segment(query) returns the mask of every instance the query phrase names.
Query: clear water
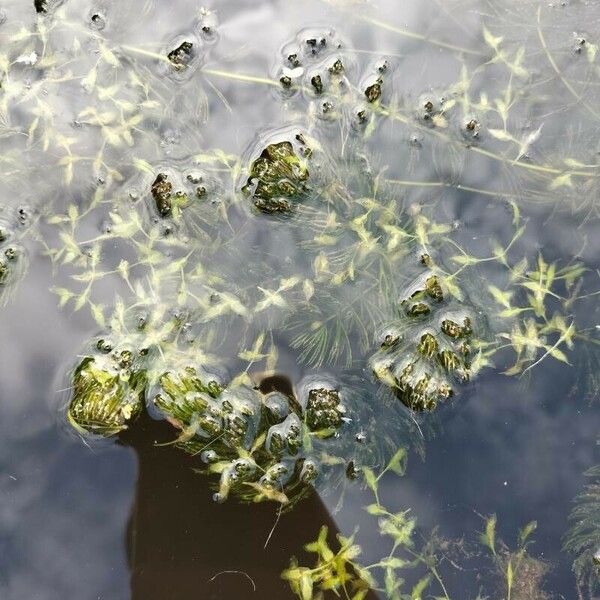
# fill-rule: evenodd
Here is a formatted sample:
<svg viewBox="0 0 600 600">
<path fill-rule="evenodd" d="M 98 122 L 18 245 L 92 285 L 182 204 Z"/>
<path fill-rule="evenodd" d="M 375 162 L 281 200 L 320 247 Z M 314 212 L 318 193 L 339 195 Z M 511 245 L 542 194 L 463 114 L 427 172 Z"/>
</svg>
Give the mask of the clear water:
<svg viewBox="0 0 600 600">
<path fill-rule="evenodd" d="M 362 509 L 373 500 L 361 477 L 341 485 L 318 480 L 315 493 L 281 516 L 277 504 L 213 503 L 214 480 L 194 473 L 195 460 L 173 447 L 155 445 L 173 440 L 173 428 L 146 415 L 116 441 L 84 443 L 64 422 L 70 371 L 101 329 L 86 303 L 77 311 L 74 297 L 61 308 L 56 288 L 84 290 L 86 282 L 71 278 L 87 269 L 48 250 L 64 248 L 67 225 L 54 218 L 78 206 L 77 240 L 85 252 L 104 234 L 112 211 L 126 219 L 140 213 L 141 229 L 156 230 L 163 226 L 137 199 L 151 180 L 141 161 L 158 170 L 198 168 L 204 172 L 210 198 L 197 220 L 200 229 L 176 230 L 162 250 L 172 262 L 194 247 L 204 264 L 243 291 L 257 285 L 273 291 L 285 277 L 313 278 L 316 250 L 305 213 L 288 219 L 258 213 L 240 191 L 244 179 L 231 165 L 247 168 L 274 133 L 300 127 L 321 143 L 325 151 L 315 159 L 320 184 L 334 173 L 352 200 L 370 195 L 357 152 L 382 179 L 380 201 L 388 201 L 410 221 L 423 214 L 449 227 L 448 237 L 472 256 L 489 256 L 492 238 L 505 248 L 515 234 L 514 207 L 518 205 L 524 232 L 509 248 L 512 265 L 523 257 L 564 265 L 579 261 L 587 268 L 568 316 L 588 340 L 577 340 L 565 363 L 550 356 L 521 376 L 502 373 L 515 362 L 509 348 L 450 400 L 432 412 L 412 413 L 371 379 L 364 343 L 374 345 L 375 326 L 364 334 L 348 326 L 353 356 L 326 356 L 318 367 L 306 365 L 281 313 L 271 307 L 244 329 L 237 324 L 212 331 L 210 341 L 230 376 L 245 368 L 237 353 L 250 348 L 260 330 L 272 331 L 279 356 L 275 370 L 296 385 L 309 372 L 359 378 L 376 426 L 365 426 L 366 444 L 409 447 L 406 476 L 384 475 L 378 492 L 390 510 L 410 508 L 418 523 L 417 537 L 427 537 L 435 527 L 444 538 L 476 540 L 485 525 L 482 515 L 498 515 L 498 535 L 513 547 L 519 528 L 536 519 L 535 543 L 529 551 L 548 566 L 542 586 L 550 598 L 577 598 L 572 556 L 561 549 L 573 501 L 586 482 L 584 472 L 599 462 L 595 344 L 599 258 L 598 203 L 600 105 L 598 101 L 600 8 L 595 2 L 471 1 L 274 1 L 215 0 L 204 14 L 196 3 L 51 1 L 37 14 L 33 2 L 7 1 L 0 5 L 0 190 L 0 217 L 10 222 L 25 208 L 25 225 L 16 225 L 30 265 L 0 310 L 0 597 L 10 599 L 293 598 L 281 575 L 293 554 L 307 561 L 301 547 L 315 538 L 322 524 L 349 535 L 358 525 L 363 565 L 380 560 L 382 543 L 375 519 Z M 360 97 L 381 56 L 388 60 L 380 107 L 367 134 L 352 121 L 354 104 L 336 103 L 323 115 L 323 99 L 310 89 L 291 94 L 280 82 L 290 43 L 325 31 L 341 42 L 348 80 Z M 86 297 L 109 313 L 118 293 L 127 305 L 133 295 L 117 269 L 122 259 L 130 262 L 132 279 L 147 276 L 132 247 L 116 238 L 104 246 L 99 270 L 107 273 Z M 475 598 L 481 587 L 494 599 L 507 596 L 497 576 L 480 556 L 455 570 L 449 553 L 441 562 L 451 599 Z M 487 285 L 507 286 L 501 265 L 491 260 L 463 278 L 470 302 L 493 334 L 509 331 L 494 315 L 502 309 L 486 292 Z M 186 68 L 177 70 L 163 58 L 184 40 L 193 40 L 197 53 Z M 469 80 L 469 105 L 458 103 L 431 123 L 425 103 L 461 97 Z M 413 273 L 408 252 L 389 276 L 402 291 Z M 334 292 L 339 306 L 369 291 L 358 284 Z M 174 303 L 176 284 L 166 279 L 157 294 L 156 305 Z M 100 203 L 85 213 L 98 189 L 104 194 Z M 248 372 L 257 383 L 264 364 Z M 538 597 L 520 590 L 512 598 Z M 409 592 L 416 579 L 408 572 Z M 302 327 L 314 317 L 301 316 Z"/>
</svg>

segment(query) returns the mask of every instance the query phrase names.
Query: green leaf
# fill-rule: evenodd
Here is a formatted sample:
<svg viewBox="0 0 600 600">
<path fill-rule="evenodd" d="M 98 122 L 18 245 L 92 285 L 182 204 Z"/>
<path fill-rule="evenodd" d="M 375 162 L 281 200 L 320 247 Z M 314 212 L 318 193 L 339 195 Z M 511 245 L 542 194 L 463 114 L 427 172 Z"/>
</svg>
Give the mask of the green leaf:
<svg viewBox="0 0 600 600">
<path fill-rule="evenodd" d="M 91 303 L 90 307 L 91 309 L 92 315 L 97 324 L 101 327 L 104 327 L 106 324 L 104 316 L 103 307 L 102 305 Z"/>
<path fill-rule="evenodd" d="M 313 596 L 313 582 L 312 577 L 310 572 L 306 571 L 301 575 L 300 582 L 300 592 L 301 600 L 312 600 Z"/>
<path fill-rule="evenodd" d="M 377 479 L 373 471 L 368 467 L 363 467 L 363 473 L 367 484 L 370 489 L 375 493 L 377 493 L 378 487 L 377 483 Z"/>
<path fill-rule="evenodd" d="M 422 594 L 428 586 L 430 582 L 431 576 L 428 575 L 420 580 L 413 588 L 411 594 L 411 600 L 422 600 Z"/>
<path fill-rule="evenodd" d="M 514 308 L 509 308 L 505 309 L 498 313 L 498 315 L 502 318 L 511 318 L 523 312 L 525 312 L 529 310 L 529 308 L 520 308 L 512 307 Z"/>
<path fill-rule="evenodd" d="M 493 137 L 502 141 L 512 141 L 514 138 L 507 132 L 503 130 L 497 129 L 489 129 L 488 131 Z"/>
<path fill-rule="evenodd" d="M 497 520 L 496 515 L 493 515 L 487 519 L 486 523 L 485 532 L 481 534 L 480 539 L 483 544 L 489 548 L 494 555 L 496 555 L 495 546 L 495 533 Z"/>
<path fill-rule="evenodd" d="M 387 597 L 391 597 L 396 590 L 399 586 L 399 582 L 397 581 L 396 576 L 394 570 L 390 567 L 388 567 L 385 572 L 384 583 Z"/>
<path fill-rule="evenodd" d="M 364 508 L 370 514 L 379 516 L 388 515 L 388 511 L 379 505 L 377 504 L 372 504 Z"/>
<path fill-rule="evenodd" d="M 471 256 L 464 254 L 462 255 L 456 255 L 451 257 L 451 260 L 456 263 L 462 265 L 467 265 L 476 264 L 479 260 Z"/>
<path fill-rule="evenodd" d="M 405 475 L 407 463 L 407 453 L 406 448 L 402 447 L 396 452 L 388 464 L 386 470 L 391 470 L 397 474 L 401 476 Z"/>
<path fill-rule="evenodd" d="M 492 34 L 484 25 L 483 28 L 483 33 L 484 39 L 487 45 L 494 49 L 496 49 L 502 41 L 504 37 L 497 37 Z"/>
<path fill-rule="evenodd" d="M 566 355 L 559 349 L 555 347 L 549 349 L 549 354 L 554 358 L 558 360 L 567 364 L 570 364 Z"/>
<path fill-rule="evenodd" d="M 398 569 L 406 567 L 411 562 L 398 557 L 389 557 L 380 561 L 379 565 L 388 568 Z"/>
<path fill-rule="evenodd" d="M 571 174 L 567 172 L 566 174 L 560 175 L 553 179 L 548 189 L 552 190 L 556 189 L 560 187 L 572 187 Z"/>
<path fill-rule="evenodd" d="M 489 285 L 488 289 L 498 303 L 504 306 L 508 309 L 512 308 L 510 302 L 512 296 L 512 292 L 503 291 L 493 285 Z"/>
<path fill-rule="evenodd" d="M 532 533 L 536 530 L 537 526 L 537 521 L 532 521 L 526 525 L 520 530 L 519 537 L 519 546 L 524 547 L 528 538 L 529 538 Z"/>
</svg>

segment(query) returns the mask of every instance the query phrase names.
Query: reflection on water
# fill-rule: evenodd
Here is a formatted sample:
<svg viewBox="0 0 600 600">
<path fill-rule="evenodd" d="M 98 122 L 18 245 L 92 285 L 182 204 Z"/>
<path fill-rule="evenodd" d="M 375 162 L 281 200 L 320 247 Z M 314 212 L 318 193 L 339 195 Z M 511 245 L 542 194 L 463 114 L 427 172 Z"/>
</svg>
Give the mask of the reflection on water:
<svg viewBox="0 0 600 600">
<path fill-rule="evenodd" d="M 170 441 L 170 429 L 163 424 L 144 418 L 136 432 L 123 436 L 123 442 L 135 446 L 139 462 L 136 492 L 127 529 L 127 552 L 131 578 L 132 599 L 165 598 L 182 599 L 200 595 L 205 598 L 218 599 L 266 597 L 271 598 L 293 598 L 288 585 L 279 576 L 288 565 L 289 556 L 296 554 L 305 559 L 299 551 L 304 540 L 316 536 L 320 524 L 327 524 L 333 532 L 336 528 L 327 510 L 315 493 L 291 512 L 279 516 L 277 506 L 270 504 L 261 504 L 249 507 L 232 502 L 218 504 L 212 501 L 212 493 L 205 479 L 192 471 L 193 461 L 182 460 L 180 452 L 154 446 L 153 442 Z"/>
<path fill-rule="evenodd" d="M 303 565 L 315 559 L 301 550 L 325 525 L 348 536 L 358 527 L 362 564 L 376 563 L 385 551 L 377 522 L 362 509 L 373 500 L 358 474 L 362 465 L 380 469 L 398 445 L 410 448 L 407 475 L 382 477 L 379 493 L 385 506 L 417 516 L 419 541 L 435 529 L 446 539 L 477 538 L 487 515 L 498 515 L 498 534 L 512 546 L 519 528 L 533 519 L 539 524 L 532 551 L 549 569 L 543 586 L 557 598 L 575 598 L 572 557 L 560 551 L 574 497 L 584 488 L 584 471 L 598 462 L 597 370 L 598 286 L 598 78 L 600 11 L 593 2 L 382 1 L 218 2 L 204 10 L 183 2 L 8 1 L 0 9 L 0 225 L 2 229 L 0 287 L 0 420 L 0 596 L 9 600 L 69 598 L 293 598 L 280 575 L 295 554 Z M 207 355 L 225 356 L 217 366 L 252 387 L 261 371 L 282 373 L 259 383 L 262 394 L 278 389 L 289 397 L 307 374 L 320 373 L 356 386 L 341 433 L 313 442 L 320 452 L 342 452 L 342 477 L 320 476 L 314 493 L 281 516 L 276 503 L 212 502 L 216 480 L 194 472 L 201 462 L 170 445 L 176 432 L 168 423 L 144 415 L 114 443 L 83 442 L 64 424 L 70 371 L 91 339 L 107 330 L 117 295 L 144 308 L 134 319 L 198 320 L 180 330 Z M 438 557 L 450 598 L 475 598 L 482 587 L 493 598 L 504 598 L 504 590 L 484 563 L 457 570 L 447 545 Z M 469 316 L 495 368 L 471 369 L 471 337 L 447 322 Z M 267 365 L 245 360 L 262 330 L 270 331 Z M 457 268 L 458 292 L 439 294 L 430 267 L 440 279 Z M 424 394 L 423 362 L 434 372 L 435 393 Z M 366 366 L 383 357 L 379 386 Z M 389 392 L 390 363 L 404 388 Z M 232 321 L 207 318 L 234 306 Z M 335 342 L 318 334 L 337 322 Z M 410 412 L 411 408 L 439 405 L 433 413 Z M 433 221 L 450 241 L 436 242 Z M 186 313 L 191 297 L 203 311 Z M 442 348 L 464 353 L 460 363 Z M 470 272 L 471 257 L 486 257 Z M 399 336 L 394 328 L 414 317 Z"/>
</svg>

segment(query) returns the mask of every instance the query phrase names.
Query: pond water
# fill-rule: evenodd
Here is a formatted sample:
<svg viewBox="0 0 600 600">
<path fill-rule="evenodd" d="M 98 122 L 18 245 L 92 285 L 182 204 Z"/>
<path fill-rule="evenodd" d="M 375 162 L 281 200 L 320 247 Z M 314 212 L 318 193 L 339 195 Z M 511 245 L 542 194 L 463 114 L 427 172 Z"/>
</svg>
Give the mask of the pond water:
<svg viewBox="0 0 600 600">
<path fill-rule="evenodd" d="M 330 598 L 571 600 L 599 598 L 600 508 L 599 431 L 600 163 L 600 6 L 592 1 L 340 0 L 185 1 L 7 0 L 0 3 L 0 595 L 1 599 Z M 354 538 L 359 554 L 335 534 Z"/>
</svg>

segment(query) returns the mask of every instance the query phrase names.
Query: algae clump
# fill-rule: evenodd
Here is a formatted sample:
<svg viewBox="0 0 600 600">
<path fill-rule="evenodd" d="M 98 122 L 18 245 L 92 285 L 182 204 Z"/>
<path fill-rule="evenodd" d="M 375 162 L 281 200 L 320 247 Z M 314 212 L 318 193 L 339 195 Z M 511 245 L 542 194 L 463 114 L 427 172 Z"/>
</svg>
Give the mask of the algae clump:
<svg viewBox="0 0 600 600">
<path fill-rule="evenodd" d="M 146 380 L 145 372 L 140 369 L 131 350 L 125 349 L 113 352 L 109 343 L 102 340 L 98 343 L 98 352 L 93 355 L 84 357 L 74 371 L 72 378 L 72 395 L 68 409 L 68 420 L 78 432 L 95 434 L 105 437 L 112 436 L 127 428 L 140 413 L 143 407 L 143 397 Z"/>
<path fill-rule="evenodd" d="M 256 208 L 260 211 L 266 213 L 285 213 L 291 211 L 293 206 L 292 201 L 308 191 L 307 182 L 309 178 L 309 173 L 305 160 L 299 157 L 290 141 L 285 140 L 280 142 L 270 144 L 266 146 L 258 158 L 251 163 L 248 180 L 242 189 L 244 194 L 251 197 Z M 310 156 L 310 150 L 304 146 L 305 155 Z M 297 139 L 302 144 L 303 138 L 298 134 Z"/>
</svg>

